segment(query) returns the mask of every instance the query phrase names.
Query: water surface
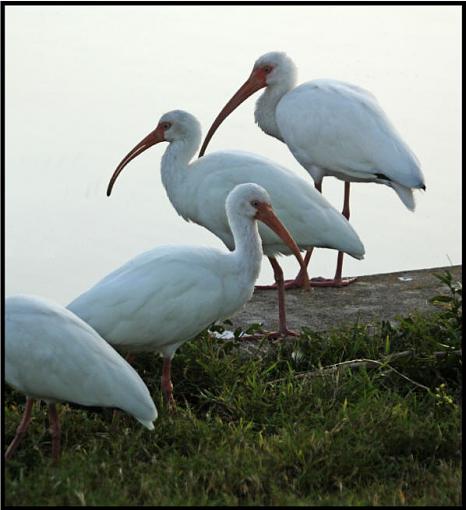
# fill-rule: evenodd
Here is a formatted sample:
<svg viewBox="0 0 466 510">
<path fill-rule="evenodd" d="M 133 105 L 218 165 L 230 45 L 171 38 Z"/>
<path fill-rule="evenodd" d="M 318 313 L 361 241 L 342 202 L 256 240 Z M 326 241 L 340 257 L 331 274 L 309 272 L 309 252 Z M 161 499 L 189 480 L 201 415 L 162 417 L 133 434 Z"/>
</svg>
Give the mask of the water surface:
<svg viewBox="0 0 466 510">
<path fill-rule="evenodd" d="M 120 159 L 155 126 L 162 113 L 179 107 L 197 115 L 205 131 L 218 111 L 249 74 L 255 59 L 266 51 L 285 50 L 299 67 L 299 82 L 320 78 L 336 78 L 370 89 L 421 162 L 426 179 L 427 193 L 418 192 L 416 213 L 408 211 L 389 187 L 372 184 L 354 184 L 351 193 L 351 221 L 366 246 L 366 260 L 345 259 L 344 274 L 357 275 L 458 264 L 461 260 L 461 9 L 454 6 L 266 6 L 262 7 L 222 6 L 7 6 L 6 11 L 6 293 L 35 293 L 66 303 L 110 271 L 142 251 L 161 244 L 184 243 L 223 246 L 215 236 L 203 228 L 183 221 L 171 206 L 160 181 L 159 166 L 165 145 L 158 145 L 131 162 L 118 181 L 110 199 L 105 194 L 107 183 Z M 207 150 L 238 149 L 260 153 L 310 179 L 285 146 L 260 131 L 253 121 L 254 96 L 233 113 L 217 133 Z M 312 275 L 333 276 L 337 253 L 319 249 L 311 261 Z M 337 209 L 342 207 L 343 183 L 332 178 L 324 179 L 324 194 Z M 297 268 L 293 257 L 281 258 L 287 277 L 294 276 Z M 266 259 L 258 282 L 269 283 L 273 276 Z"/>
</svg>

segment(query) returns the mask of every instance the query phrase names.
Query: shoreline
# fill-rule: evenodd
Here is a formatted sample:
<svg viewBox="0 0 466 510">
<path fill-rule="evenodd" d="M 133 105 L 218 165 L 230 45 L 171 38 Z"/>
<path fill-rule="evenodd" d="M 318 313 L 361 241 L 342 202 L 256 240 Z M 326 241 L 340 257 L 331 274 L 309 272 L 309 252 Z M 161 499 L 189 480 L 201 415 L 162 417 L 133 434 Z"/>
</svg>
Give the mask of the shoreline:
<svg viewBox="0 0 466 510">
<path fill-rule="evenodd" d="M 312 288 L 309 292 L 301 290 L 287 290 L 285 296 L 288 327 L 298 331 L 304 326 L 314 330 L 321 331 L 353 323 L 357 320 L 366 323 L 375 320 L 394 320 L 398 316 L 405 316 L 415 311 L 426 312 L 439 310 L 428 301 L 437 294 L 448 294 L 448 289 L 434 274 L 442 274 L 449 270 L 455 281 L 462 280 L 462 265 L 456 265 L 424 269 L 403 271 L 361 276 L 349 286 L 338 288 Z M 254 295 L 241 311 L 232 316 L 233 328 L 239 327 L 246 328 L 249 324 L 262 322 L 267 330 L 276 329 L 278 325 L 278 303 L 276 290 L 255 290 Z"/>
</svg>

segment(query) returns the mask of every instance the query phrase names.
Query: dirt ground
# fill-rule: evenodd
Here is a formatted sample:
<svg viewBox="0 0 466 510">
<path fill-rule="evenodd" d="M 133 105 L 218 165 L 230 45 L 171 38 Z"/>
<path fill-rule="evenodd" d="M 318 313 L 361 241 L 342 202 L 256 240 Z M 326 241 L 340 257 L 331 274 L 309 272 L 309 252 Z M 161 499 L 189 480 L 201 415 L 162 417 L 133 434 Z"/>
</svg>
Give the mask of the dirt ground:
<svg viewBox="0 0 466 510">
<path fill-rule="evenodd" d="M 444 273 L 445 269 L 451 272 L 455 280 L 462 280 L 462 266 L 449 266 L 445 267 L 363 276 L 359 277 L 357 281 L 346 287 L 340 288 L 313 288 L 309 291 L 286 290 L 286 305 L 288 328 L 299 331 L 303 325 L 315 330 L 325 330 L 348 323 L 354 323 L 358 318 L 360 322 L 369 322 L 373 320 L 394 320 L 398 315 L 405 316 L 414 311 L 426 312 L 437 309 L 428 300 L 435 295 L 448 293 L 448 288 L 433 275 L 436 273 Z M 278 303 L 276 290 L 256 290 L 252 298 L 239 313 L 232 318 L 233 326 L 245 328 L 249 324 L 262 322 L 267 330 L 277 330 L 278 318 Z"/>
</svg>

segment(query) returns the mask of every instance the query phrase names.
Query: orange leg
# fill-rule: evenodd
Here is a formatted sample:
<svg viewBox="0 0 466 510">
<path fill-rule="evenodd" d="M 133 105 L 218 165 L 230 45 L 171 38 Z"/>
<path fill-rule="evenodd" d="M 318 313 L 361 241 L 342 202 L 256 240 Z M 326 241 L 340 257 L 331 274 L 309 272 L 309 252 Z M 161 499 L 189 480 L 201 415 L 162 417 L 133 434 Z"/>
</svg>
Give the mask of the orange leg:
<svg viewBox="0 0 466 510">
<path fill-rule="evenodd" d="M 31 420 L 31 414 L 34 400 L 28 397 L 27 396 L 25 409 L 20 423 L 17 428 L 15 436 L 13 440 L 8 447 L 6 452 L 4 456 L 5 460 L 9 460 L 13 455 L 13 454 L 26 433 Z"/>
<path fill-rule="evenodd" d="M 336 273 L 333 279 L 328 279 L 320 277 L 310 278 L 310 285 L 313 287 L 342 287 L 354 282 L 358 278 L 341 278 L 344 252 L 338 252 Z M 284 289 L 302 288 L 304 281 L 302 269 L 301 268 L 295 279 L 284 281 Z M 350 182 L 345 181 L 344 205 L 342 213 L 348 220 L 350 216 L 349 198 L 350 190 Z M 278 285 L 277 283 L 270 285 L 256 285 L 256 290 L 267 290 L 276 289 Z M 307 251 L 304 260 L 304 264 L 307 269 L 313 252 L 313 247 Z M 315 183 L 315 188 L 322 194 L 322 180 Z"/>
<path fill-rule="evenodd" d="M 304 278 L 303 271 L 301 268 L 294 280 L 284 280 L 284 289 L 302 288 L 304 283 Z M 278 285 L 279 284 L 275 283 L 270 285 L 256 285 L 255 288 L 259 290 L 266 290 L 277 289 Z M 304 265 L 307 269 L 313 250 L 314 249 L 312 248 L 307 251 L 304 260 Z M 315 182 L 315 188 L 320 192 L 322 192 L 322 181 Z M 313 281 L 311 278 L 310 283 L 312 287 Z"/>
<path fill-rule="evenodd" d="M 349 278 L 342 278 L 342 272 L 343 260 L 344 252 L 338 252 L 336 272 L 335 273 L 334 279 L 325 279 L 320 277 L 311 279 L 311 285 L 315 287 L 341 287 L 346 286 L 356 281 L 357 277 Z M 349 200 L 350 190 L 350 182 L 345 181 L 344 204 L 342 213 L 348 221 L 349 220 L 350 214 Z"/>
<path fill-rule="evenodd" d="M 304 283 L 304 276 L 301 268 L 295 279 L 291 280 L 285 280 L 283 283 L 285 289 L 291 289 L 302 288 Z M 277 289 L 278 287 L 277 283 L 269 285 L 256 285 L 254 289 L 261 290 L 268 290 Z M 304 264 L 307 269 L 307 267 L 313 251 L 313 248 L 306 252 L 304 260 Z M 312 286 L 312 280 L 311 283 Z"/>
<path fill-rule="evenodd" d="M 298 336 L 297 333 L 292 331 L 287 328 L 286 321 L 285 298 L 285 292 L 283 272 L 280 266 L 277 261 L 274 257 L 268 257 L 274 271 L 274 275 L 277 286 L 278 292 L 279 316 L 279 331 L 266 335 L 271 339 L 280 337 L 293 336 Z"/>
<path fill-rule="evenodd" d="M 58 414 L 56 409 L 56 405 L 52 403 L 53 404 L 49 404 L 49 413 L 50 431 L 52 438 L 52 454 L 53 462 L 56 463 L 58 462 L 60 454 L 60 449 L 61 429 L 59 421 Z"/>
<path fill-rule="evenodd" d="M 172 412 L 176 410 L 176 404 L 173 395 L 173 385 L 171 381 L 171 357 L 164 357 L 163 361 L 163 365 L 161 381 L 161 385 L 164 396 L 168 404 L 169 410 Z"/>
</svg>

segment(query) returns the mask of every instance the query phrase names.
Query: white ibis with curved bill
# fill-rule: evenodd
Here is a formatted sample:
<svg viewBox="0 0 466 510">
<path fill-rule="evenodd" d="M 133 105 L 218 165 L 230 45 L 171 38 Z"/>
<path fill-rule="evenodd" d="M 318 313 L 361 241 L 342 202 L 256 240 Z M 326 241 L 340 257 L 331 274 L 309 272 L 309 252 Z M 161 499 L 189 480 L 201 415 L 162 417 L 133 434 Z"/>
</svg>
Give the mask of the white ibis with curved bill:
<svg viewBox="0 0 466 510">
<path fill-rule="evenodd" d="M 235 244 L 225 211 L 225 198 L 236 184 L 253 182 L 265 188 L 270 195 L 273 208 L 301 249 L 310 249 L 315 246 L 341 250 L 361 260 L 364 255 L 364 247 L 359 237 L 346 219 L 305 179 L 265 158 L 255 154 L 237 151 L 219 151 L 189 163 L 199 146 L 202 134 L 200 124 L 194 116 L 182 110 L 174 110 L 163 115 L 156 128 L 129 152 L 117 167 L 109 183 L 107 194 L 111 193 L 114 184 L 123 169 L 131 160 L 155 144 L 165 141 L 169 144 L 162 159 L 161 168 L 162 181 L 171 202 L 179 214 L 185 219 L 203 226 L 219 237 L 231 251 Z M 260 225 L 259 229 L 264 253 L 268 256 L 273 268 L 279 295 L 279 331 L 282 336 L 293 334 L 286 326 L 283 273 L 275 257 L 279 254 L 292 254 L 289 248 L 266 225 Z M 299 287 L 303 284 L 308 275 L 300 272 Z"/>
<path fill-rule="evenodd" d="M 59 460 L 60 446 L 60 426 L 56 406 L 57 402 L 67 401 L 87 406 L 103 406 L 119 408 L 130 414 L 150 430 L 154 429 L 153 422 L 157 417 L 157 411 L 146 385 L 133 368 L 91 327 L 69 310 L 47 299 L 34 296 L 16 295 L 5 299 L 5 379 L 7 383 L 27 396 L 25 410 L 15 436 L 5 453 L 5 460 L 10 459 L 24 436 L 30 423 L 33 403 L 36 399 L 45 400 L 48 405 L 52 439 L 52 457 L 55 462 Z"/>
<path fill-rule="evenodd" d="M 304 266 L 298 247 L 273 211 L 268 193 L 261 187 L 252 183 L 238 185 L 228 194 L 225 207 L 234 242 L 235 249 L 229 253 L 213 248 L 194 246 L 162 246 L 141 254 L 107 276 L 68 305 L 70 309 L 88 323 L 111 344 L 129 352 L 151 351 L 160 353 L 163 357 L 162 389 L 170 407 L 174 407 L 173 390 L 170 373 L 172 358 L 179 347 L 216 321 L 230 317 L 251 298 L 259 272 L 263 253 L 256 221 L 264 222 L 288 247 L 298 260 L 300 265 Z M 207 200 L 204 205 L 207 209 L 211 205 Z"/>
<path fill-rule="evenodd" d="M 248 79 L 232 97 L 214 120 L 203 143 L 199 156 L 203 156 L 207 146 L 214 133 L 223 120 L 251 95 L 261 89 L 266 89 L 256 102 L 255 121 L 264 132 L 285 143 L 298 161 L 313 178 L 317 189 L 321 192 L 323 177 L 329 175 L 345 181 L 345 190 L 343 214 L 348 220 L 350 213 L 349 202 L 350 182 L 374 182 L 387 185 L 393 189 L 407 208 L 413 211 L 415 207 L 413 189 L 425 189 L 424 179 L 418 160 L 395 129 L 373 95 L 360 87 L 340 81 L 324 79 L 313 80 L 296 86 L 297 69 L 293 61 L 284 52 L 270 52 L 260 57 L 255 63 Z M 339 252 L 335 278 L 328 280 L 321 279 L 322 285 L 343 286 L 353 282 L 354 278 L 342 279 L 343 252 Z M 304 261 L 308 263 L 312 252 L 308 252 Z"/>
</svg>

